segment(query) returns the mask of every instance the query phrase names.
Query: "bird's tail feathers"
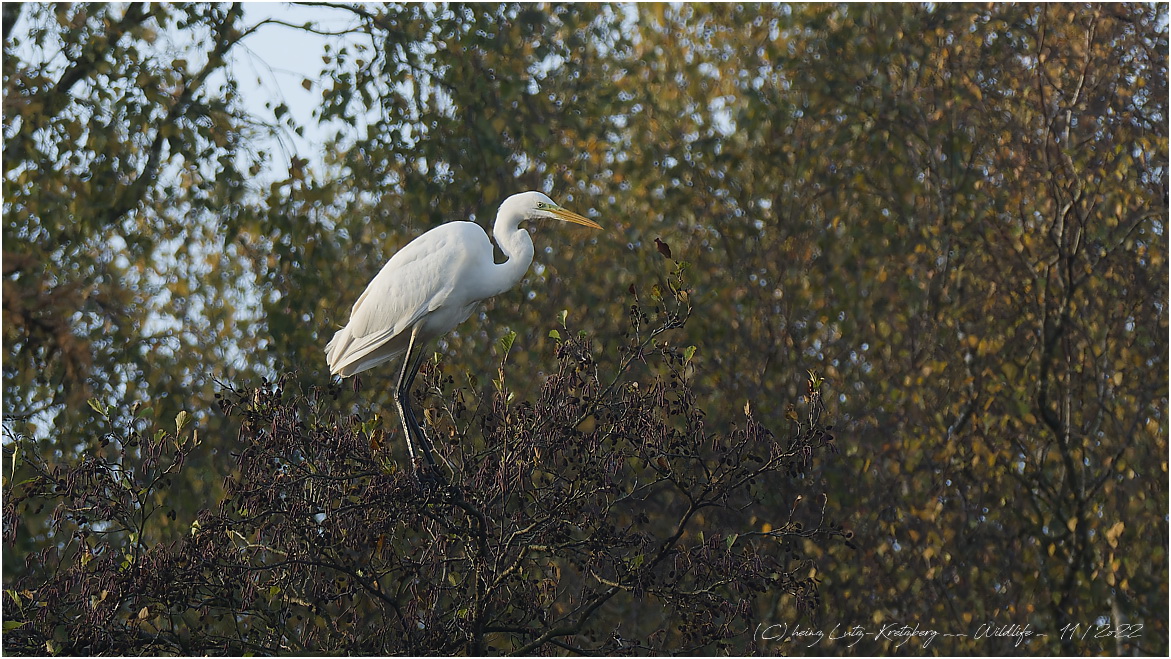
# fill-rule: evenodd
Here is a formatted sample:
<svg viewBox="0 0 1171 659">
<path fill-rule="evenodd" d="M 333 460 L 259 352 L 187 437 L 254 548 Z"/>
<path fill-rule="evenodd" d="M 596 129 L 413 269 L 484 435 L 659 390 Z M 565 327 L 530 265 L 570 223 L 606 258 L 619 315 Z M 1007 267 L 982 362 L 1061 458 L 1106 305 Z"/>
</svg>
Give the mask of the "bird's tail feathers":
<svg viewBox="0 0 1171 659">
<path fill-rule="evenodd" d="M 350 342 L 350 334 L 348 326 L 337 331 L 328 343 L 326 347 L 326 355 L 331 375 L 337 375 L 343 369 L 344 365 L 340 363 Z"/>
<path fill-rule="evenodd" d="M 406 351 L 407 343 L 402 335 L 391 336 L 389 340 L 383 340 L 376 336 L 368 336 L 355 340 L 348 326 L 338 331 L 326 346 L 326 354 L 331 374 L 348 377 L 394 359 Z"/>
</svg>

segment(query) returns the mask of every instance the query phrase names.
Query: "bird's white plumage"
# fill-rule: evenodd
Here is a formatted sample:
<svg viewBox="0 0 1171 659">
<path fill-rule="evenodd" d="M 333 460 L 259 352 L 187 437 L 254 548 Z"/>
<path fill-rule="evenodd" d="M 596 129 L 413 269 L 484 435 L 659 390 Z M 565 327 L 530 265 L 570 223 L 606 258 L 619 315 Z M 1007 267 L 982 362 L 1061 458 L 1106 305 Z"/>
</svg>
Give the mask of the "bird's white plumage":
<svg viewBox="0 0 1171 659">
<path fill-rule="evenodd" d="M 521 221 L 545 217 L 564 220 L 601 229 L 596 223 L 559 207 L 546 196 L 536 191 L 511 196 L 501 206 L 493 231 L 496 241 L 509 260 L 495 264 L 492 245 L 484 231 L 475 223 L 463 221 L 451 222 L 424 233 L 391 257 L 353 306 L 349 323 L 335 334 L 325 349 L 331 373 L 347 377 L 393 359 L 406 351 L 413 330 L 420 345 L 446 333 L 467 319 L 478 302 L 507 290 L 520 281 L 532 261 L 533 247 L 529 234 L 517 226 Z"/>
<path fill-rule="evenodd" d="M 349 324 L 335 335 L 326 349 L 332 372 L 347 377 L 399 356 L 407 347 L 407 331 L 426 316 L 427 320 L 419 338 L 426 340 L 446 333 L 465 320 L 480 298 L 469 288 L 460 290 L 455 283 L 474 279 L 492 265 L 492 245 L 481 228 L 472 222 L 453 222 L 433 229 L 410 243 L 392 257 L 375 277 L 353 307 Z M 435 258 L 443 258 L 442 276 L 437 276 Z"/>
<path fill-rule="evenodd" d="M 507 261 L 495 264 L 492 245 L 484 231 L 472 222 L 453 222 L 424 233 L 391 257 L 352 307 L 349 323 L 336 333 L 325 349 L 331 373 L 348 377 L 405 354 L 395 389 L 395 401 L 413 464 L 421 459 L 434 475 L 436 467 L 430 443 L 410 408 L 408 396 L 425 344 L 466 320 L 478 302 L 511 288 L 522 279 L 533 258 L 533 243 L 527 232 L 518 227 L 521 221 L 540 218 L 554 218 L 600 229 L 595 222 L 559 207 L 540 192 L 525 192 L 508 198 L 501 206 L 492 232 Z"/>
</svg>

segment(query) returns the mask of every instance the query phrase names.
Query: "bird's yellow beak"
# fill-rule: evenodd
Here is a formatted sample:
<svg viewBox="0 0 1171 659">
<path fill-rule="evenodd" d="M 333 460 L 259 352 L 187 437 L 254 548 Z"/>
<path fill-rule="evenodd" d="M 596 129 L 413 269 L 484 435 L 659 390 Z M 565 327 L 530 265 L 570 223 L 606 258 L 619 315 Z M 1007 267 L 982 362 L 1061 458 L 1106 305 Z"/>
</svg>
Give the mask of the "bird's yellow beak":
<svg viewBox="0 0 1171 659">
<path fill-rule="evenodd" d="M 578 214 L 558 206 L 547 210 L 555 219 L 573 223 L 592 228 L 601 230 L 603 227 L 593 221 Z"/>
</svg>

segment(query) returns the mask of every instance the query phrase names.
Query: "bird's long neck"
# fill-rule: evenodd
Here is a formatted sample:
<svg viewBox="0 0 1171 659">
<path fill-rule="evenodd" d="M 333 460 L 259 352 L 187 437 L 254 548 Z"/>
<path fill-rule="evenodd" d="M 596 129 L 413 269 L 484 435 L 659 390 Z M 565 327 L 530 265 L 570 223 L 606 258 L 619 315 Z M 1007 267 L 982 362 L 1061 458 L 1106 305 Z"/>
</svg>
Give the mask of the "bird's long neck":
<svg viewBox="0 0 1171 659">
<path fill-rule="evenodd" d="M 510 289 L 520 282 L 528 270 L 534 255 L 533 241 L 527 232 L 518 226 L 523 218 L 518 214 L 501 212 L 497 217 L 493 230 L 493 237 L 508 260 L 495 266 L 495 277 L 491 284 L 495 295 Z"/>
</svg>

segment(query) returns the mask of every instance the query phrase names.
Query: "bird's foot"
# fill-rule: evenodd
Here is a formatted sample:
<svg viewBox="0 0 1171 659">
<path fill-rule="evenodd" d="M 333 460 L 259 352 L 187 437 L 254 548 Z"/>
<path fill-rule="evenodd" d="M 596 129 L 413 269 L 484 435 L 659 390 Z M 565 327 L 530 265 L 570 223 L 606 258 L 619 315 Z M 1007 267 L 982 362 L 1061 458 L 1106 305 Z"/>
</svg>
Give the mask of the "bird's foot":
<svg viewBox="0 0 1171 659">
<path fill-rule="evenodd" d="M 426 490 L 436 490 L 449 484 L 446 477 L 437 465 L 427 463 L 420 460 L 415 462 L 414 467 L 414 471 L 416 479 L 420 487 Z"/>
</svg>

